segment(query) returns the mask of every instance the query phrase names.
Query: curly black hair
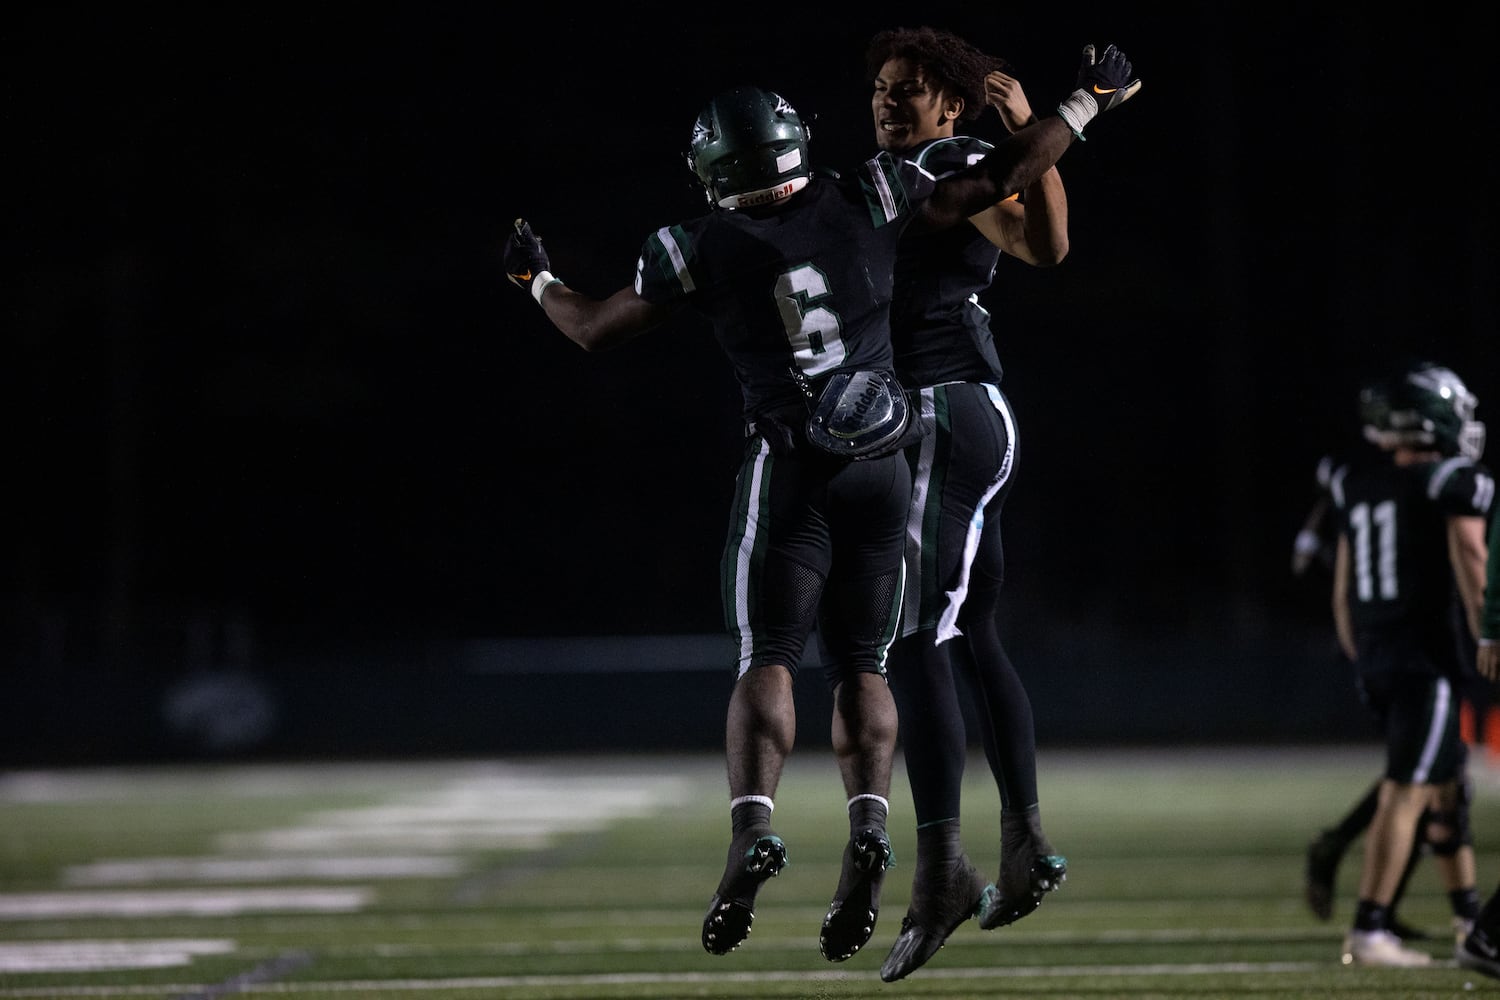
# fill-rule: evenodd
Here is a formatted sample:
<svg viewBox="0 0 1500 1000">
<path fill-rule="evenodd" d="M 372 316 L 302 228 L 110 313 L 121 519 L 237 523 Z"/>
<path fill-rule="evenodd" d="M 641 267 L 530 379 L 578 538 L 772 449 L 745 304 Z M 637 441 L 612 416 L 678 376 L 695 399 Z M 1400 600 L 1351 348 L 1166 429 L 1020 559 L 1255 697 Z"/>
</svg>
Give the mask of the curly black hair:
<svg viewBox="0 0 1500 1000">
<path fill-rule="evenodd" d="M 909 59 L 921 68 L 929 83 L 944 93 L 962 98 L 964 106 L 959 118 L 968 122 L 978 118 L 986 107 L 984 78 L 990 71 L 1009 69 L 1006 60 L 985 53 L 954 33 L 943 29 L 922 26 L 915 28 L 901 27 L 879 31 L 871 40 L 866 51 L 867 77 L 872 82 L 888 60 L 897 57 Z"/>
</svg>

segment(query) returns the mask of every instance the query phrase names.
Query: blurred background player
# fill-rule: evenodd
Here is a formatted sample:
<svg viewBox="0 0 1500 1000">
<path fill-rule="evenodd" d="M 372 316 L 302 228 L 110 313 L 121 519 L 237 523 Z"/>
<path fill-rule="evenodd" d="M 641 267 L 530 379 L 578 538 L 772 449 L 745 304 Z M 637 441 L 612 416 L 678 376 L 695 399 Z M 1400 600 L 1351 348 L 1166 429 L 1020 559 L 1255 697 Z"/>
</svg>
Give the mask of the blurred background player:
<svg viewBox="0 0 1500 1000">
<path fill-rule="evenodd" d="M 906 544 L 907 586 L 901 638 L 892 649 L 890 677 L 900 711 L 902 744 L 917 820 L 917 856 L 908 911 L 880 974 L 885 981 L 899 980 L 925 963 L 961 923 L 978 913 L 992 928 L 1021 918 L 1066 877 L 1066 860 L 1054 852 L 1041 828 L 1033 715 L 1027 692 L 1000 640 L 997 617 L 1004 569 L 1000 514 L 1015 474 L 1018 442 L 1015 417 L 999 385 L 1002 372 L 987 312 L 977 298 L 991 283 L 1002 251 L 1036 266 L 1057 265 L 1067 253 L 1067 201 L 1056 167 L 1041 173 L 1023 192 L 946 231 L 908 236 L 900 244 L 891 321 L 898 377 L 920 400 L 915 408 L 929 431 L 907 451 L 914 478 L 913 503 Z M 1010 132 L 1036 120 L 1022 88 L 1003 60 L 986 54 L 951 32 L 925 27 L 884 30 L 873 37 L 866 51 L 876 144 L 940 177 L 962 169 L 990 150 L 988 141 L 955 133 L 957 122 L 975 120 L 991 103 Z M 960 799 L 968 742 L 961 699 L 970 691 L 979 697 L 974 711 L 1001 800 L 1001 860 L 997 891 L 971 863 L 960 839 Z M 962 670 L 968 683 L 961 692 L 956 673 Z"/>
<path fill-rule="evenodd" d="M 1490 517 L 1485 594 L 1482 610 L 1476 656 L 1476 670 L 1488 684 L 1500 684 L 1500 511 L 1492 507 Z M 1457 946 L 1455 956 L 1460 966 L 1500 979 L 1500 887 L 1497 887 L 1485 902 L 1469 934 Z"/>
<path fill-rule="evenodd" d="M 1332 919 L 1338 868 L 1350 847 L 1364 834 L 1375 814 L 1382 780 L 1378 778 L 1334 825 L 1320 831 L 1307 846 L 1304 870 L 1304 898 L 1315 915 L 1324 921 Z M 1332 576 L 1340 530 L 1329 491 L 1332 473 L 1341 463 L 1337 457 L 1329 455 L 1320 459 L 1316 468 L 1317 496 L 1294 540 L 1291 564 L 1292 575 L 1303 579 L 1315 568 Z M 1419 940 L 1428 937 L 1423 931 L 1399 919 L 1397 909 L 1417 865 L 1427 848 L 1426 823 L 1419 821 L 1409 858 L 1388 910 L 1390 930 L 1403 940 Z M 1462 790 L 1466 796 L 1472 793 L 1472 786 L 1465 775 Z M 1335 643 L 1338 660 L 1347 663 L 1341 648 Z M 1375 447 L 1365 442 L 1364 448 Z"/>
<path fill-rule="evenodd" d="M 1463 816 L 1462 775 L 1464 748 L 1459 734 L 1458 707 L 1464 662 L 1451 619 L 1455 598 L 1461 602 L 1467 627 L 1477 636 L 1483 595 L 1486 521 L 1494 496 L 1494 479 L 1478 461 L 1483 449 L 1484 426 L 1473 419 L 1477 400 L 1453 371 L 1431 363 L 1417 363 L 1363 390 L 1360 401 L 1365 436 L 1381 452 L 1337 467 L 1330 476 L 1329 492 L 1340 518 L 1332 607 L 1339 644 L 1355 666 L 1360 695 L 1378 723 L 1386 744 L 1386 763 L 1375 813 L 1366 836 L 1356 912 L 1342 952 L 1345 964 L 1410 966 L 1430 964 L 1431 956 L 1406 947 L 1391 929 L 1390 908 L 1409 857 L 1418 821 L 1429 811 L 1428 835 L 1458 933 L 1467 934 L 1478 911 L 1473 848 Z"/>
</svg>

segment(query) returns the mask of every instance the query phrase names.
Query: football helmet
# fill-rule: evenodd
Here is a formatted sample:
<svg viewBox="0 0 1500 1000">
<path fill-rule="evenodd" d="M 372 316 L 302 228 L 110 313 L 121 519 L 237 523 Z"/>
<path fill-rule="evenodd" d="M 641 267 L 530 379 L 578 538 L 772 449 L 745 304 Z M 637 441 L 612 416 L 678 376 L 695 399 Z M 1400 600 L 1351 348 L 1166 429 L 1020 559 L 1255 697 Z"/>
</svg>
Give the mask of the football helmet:
<svg viewBox="0 0 1500 1000">
<path fill-rule="evenodd" d="M 781 95 L 753 86 L 737 86 L 714 97 L 696 119 L 686 160 L 705 188 L 710 203 L 725 209 L 767 204 L 786 198 L 807 184 L 811 171 L 808 153 L 809 130 L 796 111 Z"/>
<path fill-rule="evenodd" d="M 1452 369 L 1428 362 L 1411 365 L 1392 380 L 1372 383 L 1360 390 L 1360 412 L 1366 439 L 1383 448 L 1407 447 L 1430 448 L 1446 455 L 1461 455 L 1477 461 L 1482 455 L 1486 437 L 1485 424 L 1474 419 L 1479 400 Z"/>
</svg>

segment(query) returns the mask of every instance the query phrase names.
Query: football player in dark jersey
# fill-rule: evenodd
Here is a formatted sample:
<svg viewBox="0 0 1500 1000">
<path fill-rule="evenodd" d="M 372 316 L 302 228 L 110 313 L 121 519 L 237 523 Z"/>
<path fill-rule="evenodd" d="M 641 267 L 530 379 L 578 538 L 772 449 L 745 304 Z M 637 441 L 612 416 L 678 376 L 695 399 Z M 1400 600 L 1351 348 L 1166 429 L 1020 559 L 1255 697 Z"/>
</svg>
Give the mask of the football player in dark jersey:
<svg viewBox="0 0 1500 1000">
<path fill-rule="evenodd" d="M 1478 673 L 1490 683 L 1500 683 L 1500 510 L 1492 510 L 1488 544 L 1486 581 L 1476 659 Z M 1500 886 L 1496 887 L 1481 909 L 1469 934 L 1457 946 L 1455 954 L 1459 965 L 1500 979 Z"/>
<path fill-rule="evenodd" d="M 928 432 L 906 453 L 915 479 L 906 545 L 907 583 L 901 637 L 892 648 L 890 675 L 900 714 L 902 744 L 917 821 L 917 853 L 909 909 L 880 973 L 886 982 L 902 979 L 931 959 L 959 924 L 977 914 L 988 929 L 1025 917 L 1066 875 L 1066 860 L 1054 852 L 1041 827 L 1033 714 L 1028 694 L 1000 639 L 997 617 L 1004 570 L 1000 515 L 1016 470 L 1018 438 L 1014 414 L 1000 386 L 1002 367 L 980 294 L 990 286 L 1002 251 L 1038 267 L 1058 264 L 1068 251 L 1066 194 L 1056 167 L 1040 173 L 1024 190 L 949 229 L 906 236 L 896 263 L 892 329 L 897 375 L 919 401 L 914 408 Z M 1008 131 L 1016 132 L 1036 120 L 1023 89 L 1004 64 L 949 31 L 926 27 L 885 30 L 872 37 L 866 52 L 876 144 L 940 178 L 961 171 L 991 150 L 991 143 L 955 131 L 993 103 Z M 999 797 L 1002 838 L 998 884 L 992 886 L 968 859 L 960 835 L 961 793 L 968 742 L 957 671 L 964 672 Z"/>
<path fill-rule="evenodd" d="M 1316 917 L 1326 921 L 1332 919 L 1337 871 L 1347 850 L 1363 835 L 1375 815 L 1382 779 L 1377 777 L 1362 795 L 1335 824 L 1320 831 L 1307 846 L 1304 864 L 1304 898 Z M 1325 454 L 1316 465 L 1317 497 L 1294 540 L 1291 567 L 1294 576 L 1305 577 L 1313 566 L 1332 572 L 1340 531 L 1329 490 L 1332 473 L 1348 459 Z M 1401 920 L 1396 912 L 1420 859 L 1427 851 L 1427 822 L 1419 821 L 1409 857 L 1388 909 L 1390 930 L 1403 940 L 1421 940 L 1428 935 Z M 1467 778 L 1466 768 L 1461 768 L 1462 795 L 1469 796 L 1473 785 Z M 1346 663 L 1341 648 L 1336 655 L 1340 663 Z M 1468 810 L 1463 808 L 1459 814 L 1467 822 Z M 1363 443 L 1364 448 L 1374 448 L 1373 444 Z"/>
<path fill-rule="evenodd" d="M 888 309 L 898 240 L 905 231 L 948 227 L 1025 187 L 1062 155 L 1094 116 L 1127 100 L 1140 87 L 1124 54 L 1112 46 L 1081 68 L 1077 89 L 1051 114 L 1003 142 L 975 165 L 939 182 L 909 162 L 881 153 L 844 180 L 812 174 L 807 129 L 791 105 L 776 93 L 748 86 L 715 96 L 694 124 L 688 160 L 708 193 L 711 211 L 647 236 L 632 284 L 601 300 L 567 287 L 550 273 L 550 261 L 528 223 L 518 219 L 503 252 L 507 276 L 529 291 L 558 330 L 590 352 L 625 343 L 689 305 L 707 317 L 740 382 L 747 439 L 721 568 L 726 622 L 740 652 L 725 725 L 732 836 L 725 869 L 702 925 L 702 944 L 713 955 L 734 950 L 749 934 L 758 888 L 786 864 L 786 847 L 770 826 L 774 797 L 795 733 L 793 680 L 815 622 L 825 646 L 825 668 L 834 696 L 833 747 L 848 798 L 851 831 L 840 880 L 820 932 L 820 949 L 831 962 L 848 959 L 869 940 L 878 913 L 880 888 L 892 851 L 885 827 L 898 720 L 885 675 L 886 654 L 899 626 L 903 576 L 902 544 L 912 482 L 901 447 L 908 433 L 904 394 L 894 380 Z"/>
<path fill-rule="evenodd" d="M 1409 966 L 1430 964 L 1431 956 L 1404 945 L 1391 929 L 1389 910 L 1409 856 L 1417 822 L 1430 810 L 1429 837 L 1459 933 L 1467 934 L 1478 911 L 1473 848 L 1459 815 L 1464 747 L 1459 734 L 1458 711 L 1465 666 L 1451 619 L 1455 599 L 1461 602 L 1467 628 L 1477 638 L 1484 585 L 1485 529 L 1495 490 L 1494 478 L 1480 462 L 1485 428 L 1473 418 L 1477 400 L 1453 371 L 1422 362 L 1361 392 L 1365 436 L 1382 451 L 1376 458 L 1346 463 L 1333 471 L 1328 486 L 1341 523 L 1335 562 L 1332 609 L 1340 647 L 1355 665 L 1360 695 L 1379 723 L 1386 745 L 1386 763 L 1376 812 L 1366 836 L 1356 913 L 1342 950 L 1345 964 Z"/>
</svg>

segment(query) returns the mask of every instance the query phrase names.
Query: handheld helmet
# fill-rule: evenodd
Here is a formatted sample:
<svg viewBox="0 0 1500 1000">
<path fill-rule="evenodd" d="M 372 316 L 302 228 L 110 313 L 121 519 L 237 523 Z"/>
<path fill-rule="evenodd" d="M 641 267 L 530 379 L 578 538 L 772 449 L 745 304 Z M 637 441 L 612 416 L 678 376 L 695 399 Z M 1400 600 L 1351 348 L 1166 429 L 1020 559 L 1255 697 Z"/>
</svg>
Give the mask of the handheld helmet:
<svg viewBox="0 0 1500 1000">
<path fill-rule="evenodd" d="M 1431 448 L 1449 456 L 1460 455 L 1477 461 L 1482 455 L 1486 436 L 1485 424 L 1474 419 L 1478 399 L 1452 370 L 1429 361 L 1410 366 L 1393 379 L 1367 385 L 1360 393 L 1360 412 L 1366 439 L 1384 448 L 1405 447 Z"/>
<path fill-rule="evenodd" d="M 781 95 L 753 86 L 737 86 L 718 95 L 703 109 L 695 122 L 686 161 L 705 187 L 710 204 L 727 209 L 767 204 L 786 198 L 807 185 L 811 170 L 808 153 L 810 132 L 794 108 Z"/>
</svg>

